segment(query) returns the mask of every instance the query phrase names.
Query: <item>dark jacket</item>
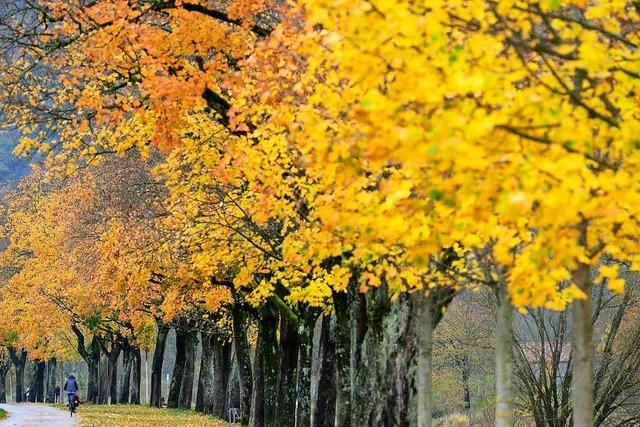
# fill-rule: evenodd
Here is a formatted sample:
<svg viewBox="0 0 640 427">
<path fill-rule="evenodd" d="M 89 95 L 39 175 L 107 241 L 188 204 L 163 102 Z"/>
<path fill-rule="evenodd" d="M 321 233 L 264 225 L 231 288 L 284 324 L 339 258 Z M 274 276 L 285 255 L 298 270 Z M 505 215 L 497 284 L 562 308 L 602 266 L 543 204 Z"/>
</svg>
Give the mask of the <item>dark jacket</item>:
<svg viewBox="0 0 640 427">
<path fill-rule="evenodd" d="M 67 379 L 64 386 L 64 390 L 68 393 L 77 393 L 79 389 L 78 385 L 74 376 L 70 375 Z"/>
</svg>

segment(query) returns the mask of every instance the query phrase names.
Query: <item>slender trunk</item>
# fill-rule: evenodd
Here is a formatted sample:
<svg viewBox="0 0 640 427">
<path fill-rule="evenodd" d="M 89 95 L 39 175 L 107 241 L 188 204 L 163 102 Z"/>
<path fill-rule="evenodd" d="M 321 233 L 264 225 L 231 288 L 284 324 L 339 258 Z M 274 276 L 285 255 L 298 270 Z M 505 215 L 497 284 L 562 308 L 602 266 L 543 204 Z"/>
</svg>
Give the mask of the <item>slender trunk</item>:
<svg viewBox="0 0 640 427">
<path fill-rule="evenodd" d="M 53 358 L 47 362 L 46 371 L 46 396 L 45 401 L 48 403 L 54 403 L 55 401 L 56 372 L 57 372 L 57 358 Z"/>
<path fill-rule="evenodd" d="M 513 364 L 512 343 L 513 339 L 512 320 L 513 311 L 508 294 L 506 283 L 501 279 L 498 284 L 497 294 L 498 300 L 496 334 L 496 348 L 495 352 L 496 362 L 496 394 L 495 423 L 496 427 L 512 427 L 514 422 L 513 395 L 512 386 Z"/>
<path fill-rule="evenodd" d="M 593 374 L 591 303 L 588 297 L 584 299 L 575 300 L 572 304 L 573 325 L 572 332 L 572 377 L 573 409 L 573 425 L 577 427 L 592 427 L 594 423 Z M 573 276 L 574 283 L 588 296 L 591 290 L 588 265 L 580 264 Z"/>
<path fill-rule="evenodd" d="M 270 314 L 264 314 L 260 322 L 255 354 L 253 376 L 254 382 L 252 391 L 251 408 L 249 423 L 250 427 L 261 427 L 265 426 L 269 427 L 275 425 L 275 412 L 277 396 L 277 377 L 278 373 L 277 342 L 277 330 L 278 318 Z"/>
<path fill-rule="evenodd" d="M 202 351 L 199 376 L 198 381 L 198 388 L 196 400 L 195 410 L 200 412 L 211 413 L 213 409 L 213 398 L 214 400 L 213 389 L 214 374 L 213 365 L 213 356 L 214 334 L 202 332 L 201 335 Z"/>
<path fill-rule="evenodd" d="M 134 347 L 132 351 L 132 373 L 130 403 L 134 405 L 140 405 L 141 401 L 141 390 L 140 392 L 141 384 L 141 353 L 139 347 Z"/>
<path fill-rule="evenodd" d="M 90 351 L 86 360 L 88 367 L 87 402 L 99 403 L 100 389 L 100 381 L 99 372 L 100 358 L 101 354 L 97 336 L 94 336 L 91 344 Z"/>
<path fill-rule="evenodd" d="M 177 408 L 179 404 L 180 390 L 185 363 L 186 339 L 186 333 L 180 330 L 176 329 L 176 352 L 175 363 L 172 375 L 167 402 L 168 407 L 173 408 Z"/>
<path fill-rule="evenodd" d="M 417 318 L 416 324 L 417 378 L 417 427 L 431 427 L 432 423 L 433 402 L 432 401 L 432 348 L 433 318 L 432 295 L 426 297 L 422 291 L 414 294 Z"/>
<path fill-rule="evenodd" d="M 120 345 L 114 343 L 111 351 L 107 356 L 107 383 L 109 388 L 109 392 L 107 398 L 107 404 L 114 404 L 118 402 L 117 386 L 118 364 L 118 360 L 121 349 Z"/>
<path fill-rule="evenodd" d="M 310 425 L 314 427 L 332 427 L 335 415 L 335 367 L 334 360 L 335 348 L 334 339 L 335 319 L 329 316 L 323 316 L 317 320 L 314 332 L 310 400 L 311 408 Z"/>
<path fill-rule="evenodd" d="M 27 352 L 22 349 L 19 352 L 9 346 L 8 351 L 9 349 L 10 358 L 14 366 L 16 379 L 15 384 L 15 392 L 16 394 L 15 399 L 17 403 L 22 402 L 24 397 L 24 371 L 26 363 L 27 357 Z"/>
<path fill-rule="evenodd" d="M 45 383 L 46 361 L 38 361 L 36 365 L 36 372 L 35 379 L 36 377 L 35 386 L 35 395 L 37 403 L 44 403 L 45 391 Z"/>
<path fill-rule="evenodd" d="M 129 404 L 131 374 L 133 358 L 132 349 L 129 344 L 125 344 L 122 351 L 123 357 L 122 370 L 120 374 L 121 377 L 119 394 L 118 399 L 118 403 L 125 404 Z"/>
<path fill-rule="evenodd" d="M 7 403 L 6 379 L 10 366 L 9 359 L 5 359 L 0 362 L 0 403 Z"/>
<path fill-rule="evenodd" d="M 293 426 L 295 422 L 296 384 L 295 386 L 299 343 L 298 330 L 298 323 L 292 321 L 282 314 L 280 317 L 279 338 L 277 388 L 275 423 L 280 426 Z"/>
<path fill-rule="evenodd" d="M 311 416 L 311 379 L 312 367 L 313 327 L 317 317 L 309 313 L 305 313 L 302 317 L 298 327 L 299 345 L 297 359 L 296 382 L 296 394 L 295 427 L 306 427 L 310 426 Z"/>
<path fill-rule="evenodd" d="M 219 418 L 225 419 L 227 415 L 227 411 L 228 407 L 226 398 L 229 384 L 229 375 L 231 368 L 231 343 L 224 339 L 214 337 L 213 354 L 213 369 L 214 377 L 213 386 L 212 413 Z"/>
<path fill-rule="evenodd" d="M 156 343 L 153 358 L 151 372 L 150 406 L 160 407 L 160 402 L 162 391 L 162 372 L 167 335 L 169 331 L 169 327 L 159 321 L 157 324 L 157 332 Z"/>
<path fill-rule="evenodd" d="M 349 296 L 345 293 L 336 293 L 333 297 L 336 316 L 335 343 L 335 370 L 336 380 L 335 419 L 334 423 L 336 427 L 349 427 L 351 418 L 351 406 L 350 402 L 351 392 L 351 340 L 349 300 Z"/>
<path fill-rule="evenodd" d="M 469 381 L 470 373 L 469 360 L 468 355 L 464 354 L 462 358 L 461 364 L 462 374 L 463 398 L 464 406 L 465 411 L 469 414 L 471 409 L 470 390 L 470 386 Z"/>
<path fill-rule="evenodd" d="M 189 332 L 186 337 L 185 348 L 185 360 L 180 388 L 179 403 L 179 407 L 185 409 L 191 409 L 195 371 L 195 359 L 197 350 L 198 342 L 197 332 Z"/>
<path fill-rule="evenodd" d="M 99 380 L 98 384 L 99 388 L 99 394 L 98 399 L 101 404 L 106 404 L 108 401 L 108 364 L 106 356 L 101 355 L 100 360 L 98 366 L 98 374 Z"/>
<path fill-rule="evenodd" d="M 246 424 L 249 422 L 251 407 L 251 397 L 253 385 L 252 371 L 250 353 L 250 349 L 247 337 L 247 318 L 240 305 L 235 305 L 232 309 L 233 331 L 233 340 L 235 352 L 235 357 L 238 370 L 238 377 L 240 385 L 240 415 L 242 424 Z"/>
</svg>

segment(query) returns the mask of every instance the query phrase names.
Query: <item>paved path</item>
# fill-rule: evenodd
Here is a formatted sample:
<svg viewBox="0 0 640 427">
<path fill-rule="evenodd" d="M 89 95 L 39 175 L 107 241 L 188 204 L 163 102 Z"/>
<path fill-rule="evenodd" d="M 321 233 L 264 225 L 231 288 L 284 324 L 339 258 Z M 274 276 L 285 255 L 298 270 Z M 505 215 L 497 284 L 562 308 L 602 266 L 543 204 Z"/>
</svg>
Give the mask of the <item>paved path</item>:
<svg viewBox="0 0 640 427">
<path fill-rule="evenodd" d="M 46 405 L 26 403 L 28 404 L 0 404 L 0 407 L 10 413 L 6 420 L 0 421 L 0 427 L 72 427 L 76 426 L 76 415 L 72 419 L 68 411 L 59 410 Z"/>
</svg>

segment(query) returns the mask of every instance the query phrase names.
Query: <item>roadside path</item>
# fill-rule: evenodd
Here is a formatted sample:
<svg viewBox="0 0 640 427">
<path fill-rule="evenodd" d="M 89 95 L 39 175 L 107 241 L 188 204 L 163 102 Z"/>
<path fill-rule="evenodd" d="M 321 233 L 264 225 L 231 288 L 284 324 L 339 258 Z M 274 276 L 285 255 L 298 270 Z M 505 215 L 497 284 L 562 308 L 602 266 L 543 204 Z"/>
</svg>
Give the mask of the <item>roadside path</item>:
<svg viewBox="0 0 640 427">
<path fill-rule="evenodd" d="M 69 412 L 54 408 L 46 405 L 26 403 L 27 404 L 0 404 L 0 408 L 4 409 L 9 413 L 8 417 L 0 422 L 0 427 L 40 427 L 44 426 L 49 427 L 76 427 L 76 416 L 71 418 Z"/>
</svg>

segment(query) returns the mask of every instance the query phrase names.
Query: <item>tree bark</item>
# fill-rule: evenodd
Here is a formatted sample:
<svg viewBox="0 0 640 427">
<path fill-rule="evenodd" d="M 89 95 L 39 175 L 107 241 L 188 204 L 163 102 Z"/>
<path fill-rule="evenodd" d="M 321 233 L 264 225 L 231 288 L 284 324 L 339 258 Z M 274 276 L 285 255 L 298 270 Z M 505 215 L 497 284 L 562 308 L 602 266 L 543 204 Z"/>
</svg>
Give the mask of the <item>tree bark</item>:
<svg viewBox="0 0 640 427">
<path fill-rule="evenodd" d="M 275 426 L 275 412 L 277 396 L 278 359 L 277 354 L 277 332 L 278 318 L 270 313 L 263 314 L 259 325 L 259 329 L 254 360 L 253 379 L 253 385 L 251 401 L 251 408 L 249 422 L 250 427 Z"/>
<path fill-rule="evenodd" d="M 314 338 L 312 364 L 310 403 L 311 407 L 310 425 L 313 427 L 333 427 L 335 415 L 335 373 L 334 356 L 335 350 L 333 337 L 335 320 L 330 316 L 321 316 L 317 321 L 314 330 Z"/>
<path fill-rule="evenodd" d="M 6 396 L 7 392 L 6 387 L 6 377 L 10 367 L 10 361 L 7 357 L 0 360 L 0 403 L 7 403 L 7 400 Z"/>
<path fill-rule="evenodd" d="M 213 402 L 214 398 L 213 391 L 214 372 L 213 363 L 213 344 L 214 334 L 203 332 L 201 334 L 202 351 L 198 383 L 198 388 L 196 400 L 195 410 L 200 412 L 211 413 L 213 409 Z"/>
<path fill-rule="evenodd" d="M 56 372 L 57 372 L 57 358 L 53 358 L 47 362 L 46 371 L 46 396 L 45 401 L 48 403 L 54 403 L 55 401 Z"/>
<path fill-rule="evenodd" d="M 226 398 L 229 384 L 229 374 L 231 370 L 231 343 L 226 339 L 214 336 L 213 355 L 213 371 L 214 377 L 213 386 L 212 413 L 219 418 L 226 419 L 228 407 Z"/>
<path fill-rule="evenodd" d="M 336 379 L 335 420 L 334 422 L 336 427 L 349 427 L 351 419 L 351 406 L 350 402 L 351 392 L 351 374 L 350 370 L 351 362 L 351 339 L 350 322 L 349 297 L 347 293 L 335 293 L 333 297 L 336 321 L 335 338 L 335 371 Z"/>
<path fill-rule="evenodd" d="M 161 385 L 162 383 L 162 372 L 167 336 L 170 328 L 163 323 L 159 321 L 157 323 L 157 330 L 156 343 L 153 357 L 151 373 L 150 400 L 150 406 L 160 407 L 160 403 L 162 391 Z"/>
<path fill-rule="evenodd" d="M 432 359 L 433 311 L 432 295 L 426 296 L 421 290 L 414 295 L 415 301 L 417 320 L 416 326 L 417 366 L 417 424 L 418 427 L 432 427 L 432 422 L 433 403 L 432 400 Z"/>
<path fill-rule="evenodd" d="M 118 398 L 118 403 L 125 404 L 129 404 L 130 392 L 131 372 L 132 368 L 133 358 L 132 349 L 126 341 L 123 345 L 122 352 L 123 359 L 122 366 L 122 370 L 120 374 L 121 378 L 120 384 L 120 388 Z"/>
<path fill-rule="evenodd" d="M 296 402 L 296 383 L 298 351 L 299 347 L 298 324 L 285 316 L 281 314 L 280 317 L 278 363 L 277 388 L 277 393 L 275 419 L 275 424 L 281 426 L 294 426 L 295 422 Z"/>
<path fill-rule="evenodd" d="M 16 380 L 15 383 L 16 402 L 19 403 L 23 401 L 24 393 L 24 371 L 26 363 L 27 357 L 27 352 L 22 348 L 18 353 L 14 348 L 10 347 L 8 348 L 10 357 L 15 369 Z"/>
<path fill-rule="evenodd" d="M 496 427 L 513 427 L 514 418 L 512 381 L 513 369 L 513 354 L 512 350 L 513 342 L 513 336 L 512 321 L 513 311 L 508 294 L 506 283 L 501 279 L 498 284 L 497 293 L 498 300 L 497 313 L 496 338 L 496 394 L 495 423 Z"/>
<path fill-rule="evenodd" d="M 247 337 L 247 317 L 240 306 L 237 304 L 232 307 L 233 335 L 233 341 L 235 352 L 235 357 L 238 370 L 238 377 L 240 385 L 240 415 L 242 424 L 248 424 L 251 410 L 251 402 L 253 383 L 250 349 Z"/>
<path fill-rule="evenodd" d="M 466 354 L 462 356 L 461 365 L 462 383 L 463 389 L 463 398 L 464 408 L 468 415 L 470 413 L 471 407 L 470 387 L 469 380 L 470 375 L 469 358 Z"/>
<path fill-rule="evenodd" d="M 185 360 L 180 388 L 179 403 L 179 407 L 185 409 L 191 409 L 195 371 L 195 359 L 197 350 L 198 342 L 197 332 L 191 331 L 186 334 L 185 351 Z"/>
<path fill-rule="evenodd" d="M 136 346 L 132 350 L 132 375 L 130 397 L 130 403 L 134 405 L 140 405 L 141 401 L 141 353 L 140 348 Z"/>
<path fill-rule="evenodd" d="M 99 370 L 101 354 L 98 339 L 95 335 L 91 343 L 90 351 L 86 360 L 88 367 L 87 401 L 95 403 L 99 403 L 100 389 L 100 381 Z"/>
<path fill-rule="evenodd" d="M 173 408 L 177 408 L 179 405 L 180 391 L 186 358 L 186 333 L 176 328 L 176 352 L 175 363 L 172 375 L 167 402 L 168 407 Z"/>
<path fill-rule="evenodd" d="M 572 387 L 574 407 L 573 414 L 573 426 L 592 427 L 594 423 L 593 372 L 591 304 L 589 297 L 591 290 L 591 284 L 589 274 L 589 266 L 581 263 L 573 274 L 573 282 L 586 294 L 588 298 L 575 300 L 572 304 L 573 325 L 572 332 Z"/>
<path fill-rule="evenodd" d="M 123 344 L 121 337 L 110 337 L 111 348 L 108 348 L 104 338 L 99 337 L 98 341 L 103 352 L 107 359 L 107 366 L 106 381 L 108 389 L 106 397 L 107 401 L 106 403 L 110 405 L 118 402 L 117 378 L 118 374 L 118 360 Z"/>
<path fill-rule="evenodd" d="M 44 403 L 45 391 L 45 382 L 46 362 L 41 360 L 36 363 L 35 388 L 35 395 L 37 403 Z"/>
<path fill-rule="evenodd" d="M 101 404 L 107 404 L 108 400 L 109 391 L 108 372 L 108 361 L 106 355 L 101 355 L 98 366 L 98 379 L 99 377 L 98 386 L 98 399 Z"/>
<path fill-rule="evenodd" d="M 306 427 L 310 426 L 311 418 L 311 383 L 312 365 L 313 333 L 314 325 L 317 319 L 313 312 L 308 312 L 303 309 L 300 322 L 298 326 L 299 344 L 297 359 L 296 382 L 296 396 L 295 419 L 294 423 L 296 427 Z"/>
</svg>

